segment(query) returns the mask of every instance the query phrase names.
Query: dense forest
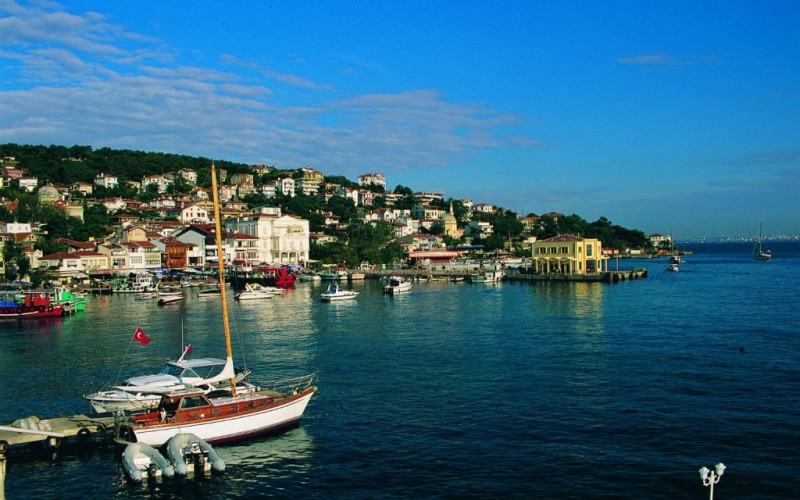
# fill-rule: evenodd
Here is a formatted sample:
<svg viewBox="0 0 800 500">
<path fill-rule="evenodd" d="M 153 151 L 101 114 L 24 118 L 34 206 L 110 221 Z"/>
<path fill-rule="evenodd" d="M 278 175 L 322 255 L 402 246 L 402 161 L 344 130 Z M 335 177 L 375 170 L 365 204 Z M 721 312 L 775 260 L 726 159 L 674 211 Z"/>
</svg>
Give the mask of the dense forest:
<svg viewBox="0 0 800 500">
<path fill-rule="evenodd" d="M 209 169 L 212 159 L 173 154 L 102 148 L 96 150 L 89 146 L 49 146 L 1 144 L 0 153 L 3 157 L 14 157 L 18 166 L 39 179 L 39 184 L 69 185 L 78 182 L 92 183 L 97 175 L 105 173 L 119 177 L 120 185 L 112 190 L 95 186 L 93 197 L 120 196 L 149 201 L 158 195 L 153 189 L 140 192 L 132 190 L 125 181 L 140 181 L 144 176 L 161 174 L 187 168 L 195 170 L 198 175 L 198 186 L 210 187 Z M 328 262 L 391 262 L 402 256 L 402 250 L 394 240 L 390 226 L 384 224 L 376 226 L 347 224 L 359 216 L 359 208 L 348 198 L 333 196 L 326 202 L 315 196 L 279 196 L 269 199 L 261 194 L 247 195 L 242 200 L 252 207 L 268 204 L 279 205 L 284 213 L 309 220 L 311 230 L 337 235 L 338 243 L 312 247 L 312 258 Z M 51 207 L 40 207 L 35 195 L 10 186 L 0 192 L 8 200 L 19 200 L 14 213 L 0 206 L 0 220 L 37 220 L 48 224 L 51 242 L 42 242 L 43 250 L 59 250 L 51 241 L 62 237 L 78 240 L 107 235 L 109 220 L 102 205 L 86 205 L 85 223 L 70 219 Z M 603 217 L 591 223 L 574 214 L 557 218 L 545 216 L 531 234 L 542 240 L 561 234 L 570 234 L 601 239 L 605 248 L 649 248 L 649 241 L 642 231 L 629 229 L 613 224 Z M 471 244 L 481 245 L 488 251 L 505 248 L 509 241 L 518 241 L 529 234 L 516 213 L 499 207 L 495 213 L 471 215 L 471 219 L 491 223 L 495 231 L 489 236 L 474 235 Z M 470 219 L 469 209 L 459 200 L 441 199 L 433 203 L 444 209 L 452 207 L 459 226 L 463 228 Z M 399 185 L 392 192 L 402 195 L 395 208 L 411 209 L 416 202 L 411 187 Z M 250 165 L 221 160 L 213 160 L 216 166 L 227 171 L 229 176 L 236 173 L 252 173 Z M 268 182 L 279 176 L 298 176 L 301 172 L 276 169 L 255 179 L 257 185 Z M 336 230 L 325 226 L 322 211 L 336 213 L 345 229 Z M 444 224 L 436 223 L 424 232 L 443 236 L 449 246 L 459 245 L 465 241 L 444 237 Z M 386 206 L 383 186 L 370 186 L 376 193 L 373 209 Z M 342 176 L 326 176 L 325 181 L 348 187 L 357 187 L 356 183 Z M 179 184 L 173 187 L 173 193 L 183 192 L 187 186 Z"/>
</svg>

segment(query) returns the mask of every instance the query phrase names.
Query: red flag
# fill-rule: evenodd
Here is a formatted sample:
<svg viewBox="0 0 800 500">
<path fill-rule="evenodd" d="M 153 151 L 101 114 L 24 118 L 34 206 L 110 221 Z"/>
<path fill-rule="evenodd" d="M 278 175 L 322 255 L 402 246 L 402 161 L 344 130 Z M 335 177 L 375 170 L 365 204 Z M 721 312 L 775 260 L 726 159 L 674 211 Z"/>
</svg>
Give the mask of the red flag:
<svg viewBox="0 0 800 500">
<path fill-rule="evenodd" d="M 138 325 L 133 335 L 133 339 L 134 339 L 139 342 L 143 345 L 147 345 L 150 341 L 149 339 L 144 333 L 141 329 Z"/>
<path fill-rule="evenodd" d="M 186 349 L 186 354 L 191 354 L 192 352 L 192 348 L 190 344 L 187 344 Z"/>
</svg>

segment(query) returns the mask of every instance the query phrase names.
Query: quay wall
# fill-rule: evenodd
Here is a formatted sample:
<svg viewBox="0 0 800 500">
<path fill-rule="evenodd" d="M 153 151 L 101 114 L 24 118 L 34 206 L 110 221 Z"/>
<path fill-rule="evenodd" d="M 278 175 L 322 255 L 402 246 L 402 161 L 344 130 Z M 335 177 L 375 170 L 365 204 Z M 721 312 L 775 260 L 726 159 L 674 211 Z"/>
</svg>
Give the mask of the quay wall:
<svg viewBox="0 0 800 500">
<path fill-rule="evenodd" d="M 534 274 L 510 271 L 504 276 L 503 281 L 520 282 L 597 282 L 616 283 L 622 281 L 638 279 L 647 277 L 647 269 L 635 269 L 628 271 L 612 271 L 580 275 L 552 274 Z M 386 276 L 395 275 L 422 281 L 428 280 L 437 281 L 446 281 L 455 278 L 467 278 L 474 270 L 450 270 L 408 269 L 392 270 L 388 270 L 365 272 L 366 279 L 379 279 Z"/>
</svg>

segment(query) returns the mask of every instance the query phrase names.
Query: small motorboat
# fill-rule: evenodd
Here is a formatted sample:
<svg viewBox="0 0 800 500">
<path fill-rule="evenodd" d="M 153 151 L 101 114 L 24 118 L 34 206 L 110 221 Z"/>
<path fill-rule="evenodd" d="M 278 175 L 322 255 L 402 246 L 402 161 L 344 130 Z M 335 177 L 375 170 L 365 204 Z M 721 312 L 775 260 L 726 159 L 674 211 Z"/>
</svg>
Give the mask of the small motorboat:
<svg viewBox="0 0 800 500">
<path fill-rule="evenodd" d="M 172 464 L 176 474 L 184 476 L 191 472 L 197 473 L 211 470 L 215 472 L 224 472 L 225 468 L 224 460 L 218 456 L 211 446 L 205 441 L 194 434 L 190 433 L 177 433 L 167 442 L 166 449 L 167 456 Z"/>
<path fill-rule="evenodd" d="M 398 276 L 391 276 L 388 278 L 388 282 L 383 288 L 384 293 L 392 295 L 404 292 L 410 291 L 413 285 L 411 281 L 409 281 L 402 277 Z"/>
<path fill-rule="evenodd" d="M 185 300 L 185 296 L 181 293 L 182 294 L 162 296 L 158 300 L 158 305 L 162 306 L 174 304 Z"/>
<path fill-rule="evenodd" d="M 359 291 L 340 289 L 338 283 L 333 283 L 328 286 L 327 290 L 320 295 L 322 301 L 326 302 L 356 299 L 355 298 L 359 295 Z"/>
<path fill-rule="evenodd" d="M 145 478 L 149 479 L 164 475 L 163 476 L 169 478 L 173 477 L 175 473 L 175 469 L 163 455 L 157 450 L 151 446 L 145 443 L 135 442 L 127 445 L 122 455 L 122 464 L 128 477 L 135 482 L 140 482 Z"/>
</svg>

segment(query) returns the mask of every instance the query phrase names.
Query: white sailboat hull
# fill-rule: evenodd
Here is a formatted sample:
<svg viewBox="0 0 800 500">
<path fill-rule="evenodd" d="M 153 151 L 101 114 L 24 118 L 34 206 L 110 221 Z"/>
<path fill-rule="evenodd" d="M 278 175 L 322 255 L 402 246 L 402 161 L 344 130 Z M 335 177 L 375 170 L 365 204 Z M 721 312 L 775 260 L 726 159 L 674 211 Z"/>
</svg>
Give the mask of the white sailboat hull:
<svg viewBox="0 0 800 500">
<path fill-rule="evenodd" d="M 301 396 L 287 401 L 279 405 L 267 407 L 260 411 L 222 418 L 215 419 L 210 415 L 205 415 L 206 419 L 200 418 L 195 422 L 187 422 L 180 425 L 166 423 L 161 426 L 151 426 L 132 429 L 137 442 L 141 442 L 154 446 L 161 446 L 177 433 L 191 433 L 211 444 L 226 443 L 233 442 L 277 431 L 295 424 L 300 420 L 314 392 L 310 391 Z"/>
</svg>

